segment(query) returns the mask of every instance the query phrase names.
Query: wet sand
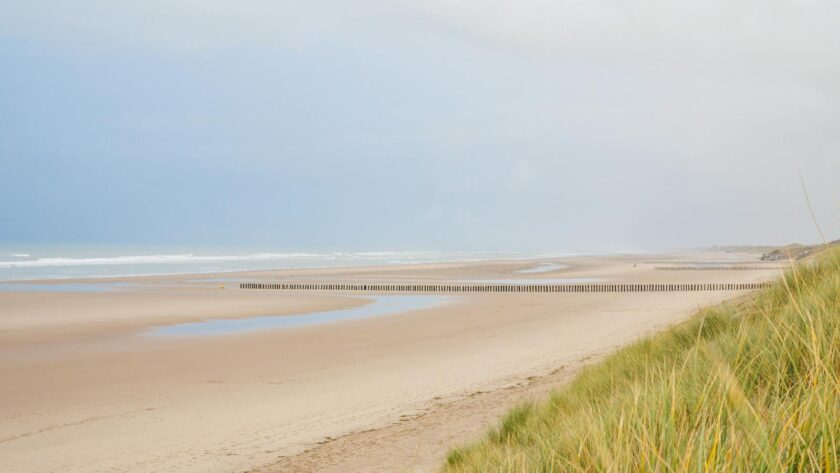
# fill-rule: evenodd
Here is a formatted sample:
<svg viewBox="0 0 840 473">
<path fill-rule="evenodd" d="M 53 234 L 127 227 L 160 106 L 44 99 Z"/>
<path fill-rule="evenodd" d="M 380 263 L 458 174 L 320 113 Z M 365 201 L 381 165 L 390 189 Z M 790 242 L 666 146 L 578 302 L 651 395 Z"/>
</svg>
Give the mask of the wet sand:
<svg viewBox="0 0 840 473">
<path fill-rule="evenodd" d="M 554 260 L 416 265 L 394 267 L 274 271 L 214 275 L 123 278 L 113 290 L 93 292 L 0 292 L 0 457 L 6 470 L 19 472 L 112 471 L 426 471 L 436 466 L 451 445 L 481 435 L 504 409 L 521 398 L 541 395 L 563 382 L 581 365 L 627 342 L 681 320 L 699 307 L 743 294 L 735 292 L 528 294 L 464 294 L 440 305 L 410 312 L 219 336 L 149 337 L 149 331 L 172 325 L 210 320 L 302 314 L 359 307 L 370 302 L 353 294 L 241 291 L 234 280 L 321 279 L 432 280 L 595 278 L 618 282 L 754 282 L 776 277 L 776 271 L 656 271 L 654 267 L 668 261 L 756 261 L 756 255 L 693 253 L 674 255 L 563 258 Z M 520 272 L 548 266 L 548 271 Z"/>
</svg>

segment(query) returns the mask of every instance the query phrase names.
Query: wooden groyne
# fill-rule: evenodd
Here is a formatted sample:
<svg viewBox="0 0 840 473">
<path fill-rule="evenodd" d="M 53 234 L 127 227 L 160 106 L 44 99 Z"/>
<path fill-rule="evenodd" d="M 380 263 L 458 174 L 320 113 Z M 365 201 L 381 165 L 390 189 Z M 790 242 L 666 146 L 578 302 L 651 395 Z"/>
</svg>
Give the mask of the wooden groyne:
<svg viewBox="0 0 840 473">
<path fill-rule="evenodd" d="M 656 270 L 687 271 L 724 271 L 728 270 L 741 271 L 766 270 L 783 270 L 787 269 L 786 267 L 776 266 L 757 266 L 735 265 L 676 265 L 674 266 L 657 266 L 653 268 Z"/>
<path fill-rule="evenodd" d="M 423 284 L 404 284 L 382 283 L 367 284 L 353 283 L 276 283 L 251 282 L 239 284 L 240 289 L 255 290 L 304 291 L 344 291 L 367 292 L 418 292 L 441 293 L 599 293 L 668 292 L 725 291 L 742 291 L 760 289 L 771 286 L 770 282 L 746 283 L 616 283 L 540 284 L 443 284 L 439 283 Z"/>
</svg>

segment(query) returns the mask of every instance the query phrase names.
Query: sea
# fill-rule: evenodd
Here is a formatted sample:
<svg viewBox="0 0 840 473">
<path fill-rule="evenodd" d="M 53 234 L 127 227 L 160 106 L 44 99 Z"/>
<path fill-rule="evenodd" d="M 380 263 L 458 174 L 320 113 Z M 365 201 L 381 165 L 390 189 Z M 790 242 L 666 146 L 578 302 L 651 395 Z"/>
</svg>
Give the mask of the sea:
<svg viewBox="0 0 840 473">
<path fill-rule="evenodd" d="M 2 243 L 0 247 L 0 281 L 111 277 L 151 275 L 219 273 L 248 270 L 289 269 L 416 264 L 440 262 L 458 262 L 495 260 L 544 259 L 568 256 L 573 254 L 557 252 L 425 251 L 285 251 L 271 248 L 155 247 L 48 244 Z"/>
</svg>

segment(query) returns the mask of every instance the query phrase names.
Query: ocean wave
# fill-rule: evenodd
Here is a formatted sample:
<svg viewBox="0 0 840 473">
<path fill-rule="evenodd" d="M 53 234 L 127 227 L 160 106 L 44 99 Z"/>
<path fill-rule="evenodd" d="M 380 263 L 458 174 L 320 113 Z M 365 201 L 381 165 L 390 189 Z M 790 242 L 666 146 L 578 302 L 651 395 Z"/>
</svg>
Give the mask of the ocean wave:
<svg viewBox="0 0 840 473">
<path fill-rule="evenodd" d="M 335 266 L 414 264 L 453 261 L 471 262 L 498 259 L 511 260 L 559 257 L 559 254 L 502 253 L 475 251 L 394 251 L 381 250 L 348 252 L 334 251 L 317 253 L 309 252 L 264 252 L 245 254 L 223 254 L 219 255 L 186 253 L 107 256 L 63 256 L 35 257 L 22 253 L 8 254 L 7 261 L 0 261 L 0 269 L 21 273 L 4 275 L 6 279 L 37 278 L 111 276 L 123 275 L 124 269 L 110 271 L 107 267 L 112 266 L 127 268 L 132 265 L 144 265 L 143 270 L 131 269 L 130 273 L 159 274 L 206 272 L 215 272 L 264 268 L 276 261 L 276 268 L 320 267 Z M 45 274 L 40 270 L 54 268 L 55 274 Z M 71 270 L 74 274 L 64 274 Z M 85 270 L 74 268 L 91 268 Z M 34 273 L 26 270 L 39 271 Z M 205 264 L 203 268 L 196 267 Z M 22 258 L 13 260 L 8 258 Z"/>
<path fill-rule="evenodd" d="M 25 261 L 0 261 L 0 269 L 52 267 L 81 266 L 124 265 L 141 264 L 173 264 L 196 263 L 228 262 L 243 261 L 260 261 L 309 258 L 316 259 L 330 259 L 329 255 L 310 253 L 258 253 L 246 255 L 205 255 L 183 254 L 157 255 L 132 255 L 109 257 L 61 257 L 41 258 Z"/>
</svg>

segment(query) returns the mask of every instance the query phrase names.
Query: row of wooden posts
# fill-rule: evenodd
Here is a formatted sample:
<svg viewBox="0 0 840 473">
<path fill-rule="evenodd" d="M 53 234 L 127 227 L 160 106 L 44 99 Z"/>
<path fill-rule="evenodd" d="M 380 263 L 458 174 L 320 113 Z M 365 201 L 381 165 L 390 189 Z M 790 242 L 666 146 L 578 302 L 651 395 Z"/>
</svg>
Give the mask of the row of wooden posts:
<svg viewBox="0 0 840 473">
<path fill-rule="evenodd" d="M 252 283 L 240 283 L 240 289 L 304 291 L 358 291 L 381 292 L 429 292 L 440 293 L 479 292 L 502 293 L 587 293 L 620 292 L 673 292 L 696 291 L 734 291 L 753 290 L 767 287 L 771 284 L 765 282 L 753 283 L 627 283 L 619 284 L 597 283 L 558 284 L 392 284 L 304 283 Z"/>
<path fill-rule="evenodd" d="M 653 268 L 657 270 L 688 271 L 703 270 L 719 271 L 724 270 L 783 270 L 787 268 L 776 266 L 752 266 L 708 265 L 709 266 L 703 265 L 681 265 L 679 266 L 657 266 Z"/>
</svg>

